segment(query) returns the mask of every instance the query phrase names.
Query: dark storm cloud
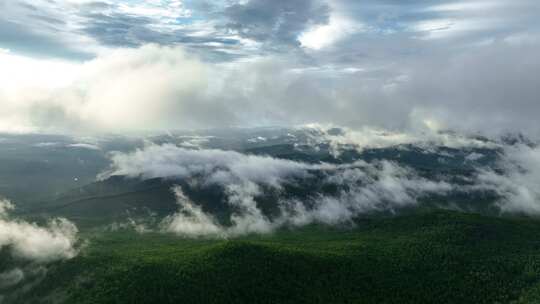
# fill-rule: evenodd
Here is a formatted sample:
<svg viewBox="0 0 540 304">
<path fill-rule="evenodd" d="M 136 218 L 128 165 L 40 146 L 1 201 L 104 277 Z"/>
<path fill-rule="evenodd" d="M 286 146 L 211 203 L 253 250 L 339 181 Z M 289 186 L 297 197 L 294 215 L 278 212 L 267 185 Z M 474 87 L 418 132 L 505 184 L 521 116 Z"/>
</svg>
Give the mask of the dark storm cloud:
<svg viewBox="0 0 540 304">
<path fill-rule="evenodd" d="M 108 15 L 101 13 L 91 13 L 82 15 L 87 21 L 84 22 L 82 31 L 86 34 L 94 38 L 105 45 L 114 46 L 129 46 L 133 47 L 145 42 L 147 43 L 159 41 L 161 35 L 155 31 L 149 30 L 146 26 L 151 23 L 150 18 L 117 14 Z"/>
<path fill-rule="evenodd" d="M 268 42 L 273 44 L 298 45 L 298 35 L 311 26 L 322 24 L 327 24 L 330 10 L 328 5 L 321 1 L 313 0 L 300 0 L 296 1 L 278 0 L 255 0 L 242 4 L 234 4 L 225 9 L 224 13 L 228 21 L 224 28 L 237 32 L 240 36 L 262 42 Z"/>
</svg>

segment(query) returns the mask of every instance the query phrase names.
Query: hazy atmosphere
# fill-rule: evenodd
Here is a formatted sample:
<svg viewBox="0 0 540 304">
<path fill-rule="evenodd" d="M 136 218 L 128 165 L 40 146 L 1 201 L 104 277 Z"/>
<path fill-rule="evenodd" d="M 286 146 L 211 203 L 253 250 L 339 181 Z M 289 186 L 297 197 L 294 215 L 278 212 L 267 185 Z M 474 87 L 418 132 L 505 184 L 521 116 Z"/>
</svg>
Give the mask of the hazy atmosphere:
<svg viewBox="0 0 540 304">
<path fill-rule="evenodd" d="M 540 0 L 523 0 L 0 0 L 0 304 L 35 303 L 330 303 L 540 303 L 540 79 Z"/>
</svg>

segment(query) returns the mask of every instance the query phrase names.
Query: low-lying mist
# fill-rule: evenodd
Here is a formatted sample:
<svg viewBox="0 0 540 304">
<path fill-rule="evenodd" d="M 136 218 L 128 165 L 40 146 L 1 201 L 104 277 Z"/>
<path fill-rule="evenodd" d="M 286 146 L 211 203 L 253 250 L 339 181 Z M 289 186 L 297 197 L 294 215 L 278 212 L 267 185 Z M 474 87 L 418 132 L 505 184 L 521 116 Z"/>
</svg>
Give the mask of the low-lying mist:
<svg viewBox="0 0 540 304">
<path fill-rule="evenodd" d="M 189 149 L 170 144 L 157 145 L 153 144 L 129 153 L 112 153 L 111 158 L 112 164 L 109 170 L 99 176 L 103 179 L 118 175 L 141 180 L 159 178 L 179 183 L 172 188 L 178 205 L 178 211 L 162 220 L 158 229 L 189 237 L 206 236 L 227 237 L 253 233 L 269 233 L 281 227 L 291 227 L 317 223 L 332 225 L 339 224 L 353 224 L 355 217 L 375 212 L 395 213 L 402 209 L 418 207 L 428 203 L 436 207 L 481 212 L 538 214 L 540 208 L 537 203 L 540 195 L 535 186 L 540 170 L 539 149 L 523 144 L 509 145 L 499 142 L 451 137 L 444 137 L 444 141 L 405 146 L 395 146 L 399 150 L 421 149 L 419 153 L 434 153 L 451 159 L 456 157 L 442 151 L 450 145 L 455 149 L 465 149 L 466 155 L 463 159 L 470 169 L 450 171 L 443 164 L 429 164 L 435 168 L 429 170 L 419 165 L 383 159 L 367 161 L 361 159 L 345 163 L 312 163 L 282 159 L 274 157 L 207 148 Z M 216 215 L 204 204 L 193 199 L 187 194 L 196 191 L 207 191 L 217 187 L 221 192 L 221 199 L 210 202 L 228 211 Z M 498 158 L 488 165 L 476 162 L 486 156 L 466 150 L 479 147 L 497 150 Z M 333 153 L 341 153 L 341 149 L 354 143 L 354 136 L 338 135 L 329 137 L 343 142 L 333 142 L 331 146 Z M 494 198 L 486 203 L 485 198 Z"/>
<path fill-rule="evenodd" d="M 74 258 L 79 252 L 79 246 L 78 229 L 75 224 L 64 218 L 57 218 L 50 220 L 48 224 L 44 226 L 29 222 L 24 220 L 11 217 L 10 213 L 15 207 L 10 201 L 3 199 L 0 202 L 0 255 L 2 262 L 0 262 L 0 302 L 3 301 L 5 292 L 9 296 L 14 296 L 18 293 L 23 292 L 44 278 L 47 271 L 47 265 L 55 262 Z"/>
</svg>

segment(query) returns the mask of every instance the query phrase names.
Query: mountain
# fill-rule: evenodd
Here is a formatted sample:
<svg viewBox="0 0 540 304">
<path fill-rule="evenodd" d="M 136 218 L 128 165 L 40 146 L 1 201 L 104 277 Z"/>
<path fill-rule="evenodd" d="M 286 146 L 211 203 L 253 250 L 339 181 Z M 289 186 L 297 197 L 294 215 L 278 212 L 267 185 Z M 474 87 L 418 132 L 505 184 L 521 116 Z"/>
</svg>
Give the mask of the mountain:
<svg viewBox="0 0 540 304">
<path fill-rule="evenodd" d="M 372 148 L 359 151 L 355 149 L 344 150 L 338 155 L 334 155 L 327 144 L 317 146 L 317 148 L 279 143 L 247 148 L 242 154 L 289 160 L 302 164 L 313 164 L 313 169 L 309 169 L 308 176 L 286 178 L 282 182 L 282 189 L 277 191 L 271 187 L 260 185 L 262 192 L 255 197 L 256 202 L 267 217 L 279 216 L 278 203 L 281 200 L 311 201 L 322 195 L 333 196 L 355 185 L 331 181 L 332 174 L 338 176 L 350 168 L 365 169 L 362 164 L 354 165 L 359 161 L 365 164 L 378 164 L 382 162 L 389 162 L 414 171 L 421 179 L 450 181 L 459 185 L 467 186 L 469 177 L 480 167 L 490 168 L 496 165 L 500 154 L 499 149 L 479 148 L 462 149 L 443 147 L 432 149 L 408 144 L 383 148 Z M 228 202 L 226 185 L 208 184 L 203 176 L 177 177 L 173 176 L 149 178 L 114 175 L 56 195 L 52 198 L 41 202 L 28 210 L 30 214 L 37 212 L 54 216 L 63 216 L 81 223 L 85 221 L 94 225 L 113 221 L 154 215 L 162 217 L 173 213 L 179 208 L 172 190 L 173 186 L 181 186 L 188 198 L 225 223 L 230 216 L 235 211 Z M 433 193 L 420 197 L 421 206 L 428 208 L 457 208 L 479 212 L 490 212 L 490 206 L 497 198 L 495 194 L 483 191 L 460 191 L 456 190 L 448 193 Z M 318 169 L 317 164 L 330 164 L 339 169 Z M 228 168 L 215 168 L 226 172 Z"/>
<path fill-rule="evenodd" d="M 50 216 L 62 216 L 86 226 L 94 226 L 134 218 L 142 218 L 150 215 L 164 217 L 178 210 L 176 199 L 171 189 L 175 186 L 181 186 L 187 197 L 226 224 L 234 210 L 227 201 L 226 187 L 222 185 L 211 185 L 205 182 L 204 177 L 196 176 L 179 178 L 174 176 L 150 178 L 132 177 L 114 175 L 106 179 L 97 181 L 60 193 L 27 207 L 26 214 L 42 214 Z M 480 167 L 490 168 L 496 165 L 500 155 L 500 150 L 491 148 L 471 148 L 463 149 L 444 147 L 427 148 L 410 144 L 379 148 L 367 148 L 360 151 L 350 148 L 342 150 L 339 155 L 333 154 L 328 143 L 312 146 L 283 143 L 284 139 L 280 137 L 272 143 L 267 142 L 242 150 L 242 154 L 289 160 L 302 164 L 324 164 L 352 166 L 359 161 L 369 164 L 377 164 L 381 162 L 391 162 L 414 171 L 418 176 L 427 180 L 446 180 L 466 186 L 468 178 Z M 329 175 L 338 174 L 347 169 L 339 169 L 329 172 L 322 169 L 309 169 L 309 177 L 295 177 L 284 180 L 280 191 L 261 185 L 262 192 L 255 199 L 259 207 L 267 217 L 279 216 L 278 201 L 287 200 L 310 201 L 322 195 L 334 196 L 352 186 L 329 181 Z M 494 194 L 481 191 L 471 192 L 453 191 L 449 193 L 424 195 L 418 200 L 424 208 L 456 208 L 478 212 L 493 213 L 490 206 L 497 198 Z M 154 141 L 168 142 L 160 137 Z M 362 165 L 358 165 L 359 170 L 365 170 Z"/>
<path fill-rule="evenodd" d="M 12 212 L 10 204 L 0 200 L 0 224 L 12 231 L 0 244 L 0 303 L 313 303 L 534 303 L 540 300 L 539 242 L 534 238 L 540 227 L 534 208 L 537 170 L 535 145 L 508 137 L 501 141 L 443 133 L 422 143 L 390 134 L 350 134 L 341 129 L 313 130 L 272 128 L 153 134 L 137 138 L 73 138 L 49 136 L 7 136 L 0 150 L 2 192 L 20 208 Z M 20 254 L 24 244 L 46 245 L 48 241 L 54 250 L 40 260 L 39 249 Z M 363 136 L 378 136 L 372 145 L 364 145 Z"/>
</svg>

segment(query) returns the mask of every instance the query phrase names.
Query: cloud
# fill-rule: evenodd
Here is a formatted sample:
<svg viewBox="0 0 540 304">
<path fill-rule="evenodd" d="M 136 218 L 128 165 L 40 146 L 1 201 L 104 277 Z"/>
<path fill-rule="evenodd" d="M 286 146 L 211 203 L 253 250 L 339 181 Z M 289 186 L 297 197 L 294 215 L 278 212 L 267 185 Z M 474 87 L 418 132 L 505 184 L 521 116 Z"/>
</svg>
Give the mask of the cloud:
<svg viewBox="0 0 540 304">
<path fill-rule="evenodd" d="M 209 142 L 210 139 L 214 138 L 214 136 L 201 136 L 193 135 L 189 136 L 185 135 L 186 136 L 179 136 L 178 138 L 182 140 L 181 144 L 179 144 L 183 147 L 188 148 L 200 148 L 204 145 Z"/>
<path fill-rule="evenodd" d="M 499 213 L 540 215 L 540 193 L 537 186 L 540 181 L 540 149 L 534 145 L 473 142 L 458 142 L 456 148 L 464 152 L 464 162 L 471 162 L 472 170 L 449 175 L 430 173 L 426 176 L 409 167 L 385 160 L 368 163 L 361 161 L 344 164 L 307 163 L 246 154 L 230 151 L 202 149 L 191 150 L 171 145 L 151 145 L 131 153 L 116 153 L 111 156 L 112 168 L 101 177 L 120 175 L 141 179 L 164 178 L 180 184 L 173 188 L 180 211 L 165 218 L 161 223 L 160 229 L 186 237 L 231 237 L 253 233 L 270 233 L 281 227 L 306 225 L 312 223 L 322 223 L 330 225 L 350 224 L 360 215 L 375 212 L 397 212 L 405 208 L 416 207 L 427 199 L 443 207 L 470 210 L 482 210 L 486 208 Z M 215 191 L 220 188 L 220 198 L 212 198 L 211 208 L 204 202 L 192 200 L 186 193 Z M 484 165 L 474 162 L 484 154 L 474 153 L 475 149 L 489 149 L 498 155 L 491 164 Z M 433 144 L 422 146 L 412 142 L 414 147 L 428 153 L 444 153 L 433 149 Z M 476 199 L 492 198 L 486 204 Z M 463 202 L 458 198 L 464 195 L 469 199 Z M 219 218 L 212 210 L 219 209 Z"/>
<path fill-rule="evenodd" d="M 537 42 L 512 42 L 500 41 L 490 45 L 474 47 L 466 54 L 434 54 L 402 60 L 387 67 L 352 68 L 348 65 L 311 67 L 285 57 L 273 56 L 225 64 L 209 64 L 189 55 L 182 47 L 165 47 L 150 45 L 135 49 L 119 49 L 80 65 L 66 67 L 58 81 L 46 88 L 40 78 L 19 78 L 15 85 L 0 89 L 0 129 L 58 132 L 115 132 L 240 126 L 244 127 L 272 125 L 290 126 L 315 122 L 319 124 L 333 124 L 361 130 L 365 127 L 393 132 L 408 133 L 423 128 L 495 135 L 507 132 L 522 132 L 531 136 L 540 136 L 535 127 L 535 118 L 538 111 L 536 97 L 538 61 L 536 56 Z M 50 69 L 51 65 L 36 65 L 37 71 L 33 72 L 29 63 L 24 70 L 14 75 L 31 75 Z M 5 71 L 0 71 L 0 78 L 9 79 L 17 67 L 13 66 Z M 442 66 L 435 64 L 444 58 L 448 63 Z"/>
<path fill-rule="evenodd" d="M 73 144 L 70 144 L 66 146 L 72 148 L 77 148 L 93 150 L 100 150 L 102 149 L 98 146 L 93 144 L 83 143 L 77 143 Z"/>
<path fill-rule="evenodd" d="M 306 30 L 298 36 L 298 40 L 302 46 L 310 49 L 319 50 L 328 47 L 350 35 L 358 31 L 362 30 L 362 25 L 344 16 L 334 14 L 331 15 L 327 24 L 318 24 Z"/>
<path fill-rule="evenodd" d="M 3 257 L 9 259 L 0 266 L 0 302 L 10 302 L 19 295 L 26 292 L 45 277 L 48 264 L 73 258 L 79 253 L 78 241 L 78 229 L 74 224 L 66 219 L 60 218 L 53 219 L 45 226 L 10 217 L 10 212 L 16 207 L 8 200 L 0 198 L 0 251 Z"/>
<path fill-rule="evenodd" d="M 201 208 L 192 202 L 183 192 L 181 187 L 175 187 L 173 189 L 179 208 L 178 212 L 165 218 L 161 224 L 164 230 L 184 236 L 192 237 L 211 236 L 222 236 L 224 228 L 210 215 L 203 212 Z"/>
<path fill-rule="evenodd" d="M 76 24 L 77 20 L 74 7 L 64 1 L 49 1 L 43 0 L 31 1 L 19 0 L 17 1 L 5 1 L 0 4 L 0 8 L 4 13 L 0 18 L 0 45 L 20 54 L 30 55 L 38 57 L 46 57 L 80 60 L 91 59 L 100 48 L 94 40 L 78 33 Z"/>
<path fill-rule="evenodd" d="M 324 24 L 328 23 L 329 8 L 327 4 L 322 1 L 312 0 L 308 0 L 292 1 L 252 0 L 242 3 L 234 4 L 226 8 L 225 12 L 228 22 L 226 28 L 233 31 L 242 37 L 276 45 L 284 44 L 287 45 L 298 45 L 298 36 L 310 26 Z"/>
<path fill-rule="evenodd" d="M 89 20 L 85 22 L 83 30 L 89 36 L 93 37 L 101 43 L 110 46 L 131 47 L 140 45 L 142 40 L 147 43 L 156 42 L 163 38 L 163 35 L 146 27 L 153 21 L 146 16 L 126 15 L 118 13 L 112 14 L 94 12 L 83 15 Z"/>
<path fill-rule="evenodd" d="M 479 186 L 494 192 L 499 195 L 498 205 L 503 212 L 532 214 L 536 215 L 540 214 L 540 191 L 537 186 L 540 182 L 540 148 L 523 145 L 506 147 L 503 159 L 499 162 L 499 168 L 481 170 L 478 176 Z"/>
<path fill-rule="evenodd" d="M 98 131 L 121 131 L 152 128 L 164 128 L 174 126 L 173 122 L 181 120 L 186 126 L 193 122 L 190 113 L 205 110 L 205 105 L 198 100 L 206 85 L 205 66 L 195 59 L 190 58 L 179 48 L 169 48 L 150 45 L 137 49 L 128 49 L 113 51 L 108 55 L 79 66 L 71 82 L 58 88 L 36 88 L 36 83 L 30 78 L 24 87 L 7 88 L 3 97 L 0 93 L 0 103 L 5 106 L 0 112 L 0 117 L 5 118 L 12 124 L 19 125 L 21 129 L 53 130 L 83 132 L 94 129 Z M 17 85 L 24 84 L 22 79 Z"/>
<path fill-rule="evenodd" d="M 7 248 L 14 257 L 39 263 L 47 263 L 59 260 L 68 259 L 72 258 L 77 255 L 78 251 L 76 247 L 78 230 L 74 224 L 65 219 L 55 219 L 49 222 L 48 227 L 41 227 L 36 224 L 10 218 L 9 213 L 14 207 L 8 200 L 0 200 L 0 248 Z"/>
<path fill-rule="evenodd" d="M 11 49 L 18 54 L 49 58 L 58 58 L 81 61 L 90 59 L 108 52 L 113 48 L 138 47 L 145 44 L 153 43 L 172 46 L 180 43 L 198 52 L 201 56 L 221 61 L 231 58 L 230 53 L 244 53 L 236 47 L 242 44 L 242 40 L 217 30 L 214 25 L 219 20 L 206 20 L 202 17 L 209 13 L 197 3 L 188 4 L 197 8 L 198 12 L 193 15 L 193 10 L 187 7 L 183 1 L 172 0 L 160 1 L 135 1 L 131 2 L 90 0 L 86 1 L 60 0 L 56 1 L 40 0 L 17 0 L 0 3 L 0 9 L 5 13 L 0 18 L 0 46 Z"/>
<path fill-rule="evenodd" d="M 10 270 L 0 273 L 0 289 L 11 287 L 18 284 L 19 283 L 23 280 L 25 276 L 23 270 L 19 268 L 15 268 L 11 270 Z"/>
<path fill-rule="evenodd" d="M 135 219 L 130 217 L 123 221 L 118 222 L 114 222 L 108 225 L 104 230 L 109 231 L 115 232 L 123 230 L 133 230 L 141 234 L 146 233 L 152 231 L 148 224 L 153 224 L 154 217 L 153 219 L 154 214 L 150 213 L 148 218 L 143 220 L 139 219 Z"/>
<path fill-rule="evenodd" d="M 240 152 L 207 149 L 195 150 L 180 148 L 170 144 L 160 145 L 150 145 L 143 149 L 139 149 L 131 153 L 113 153 L 111 157 L 112 165 L 109 171 L 102 174 L 101 178 L 117 175 L 132 177 L 140 177 L 146 179 L 159 177 L 166 178 L 186 178 L 196 175 L 205 175 L 208 183 L 226 183 L 232 180 L 241 182 L 250 181 L 275 187 L 279 187 L 282 180 L 288 177 L 301 176 L 306 174 L 307 165 L 302 163 L 268 157 L 241 154 Z"/>
<path fill-rule="evenodd" d="M 114 2 L 102 3 L 101 7 L 98 2 L 91 2 L 78 6 L 78 14 L 81 19 L 80 23 L 83 33 L 95 39 L 104 45 L 116 47 L 136 47 L 150 43 L 167 44 L 188 40 L 190 30 L 186 33 L 180 30 L 179 21 L 187 20 L 191 15 L 190 10 L 185 8 L 181 0 L 167 0 L 150 2 L 146 1 L 129 3 L 121 2 Z M 208 37 L 209 42 L 215 40 Z"/>
<path fill-rule="evenodd" d="M 366 127 L 354 129 L 347 128 L 331 125 L 309 124 L 298 128 L 306 132 L 308 139 L 305 144 L 315 147 L 324 144 L 329 145 L 333 155 L 338 156 L 341 152 L 352 148 L 360 152 L 366 149 L 376 149 L 393 147 L 405 145 L 413 145 L 427 151 L 434 151 L 441 147 L 460 149 L 485 148 L 493 149 L 502 147 L 500 142 L 485 138 L 481 139 L 454 132 L 445 132 L 433 127 L 428 122 L 419 129 L 412 131 L 405 132 L 401 131 L 395 131 Z"/>
<path fill-rule="evenodd" d="M 179 181 L 186 181 L 194 187 L 201 187 L 203 192 L 206 187 L 219 186 L 222 190 L 225 200 L 212 202 L 231 211 L 226 224 L 222 223 L 195 202 L 191 201 L 180 186 L 173 188 L 179 205 L 179 211 L 163 220 L 162 229 L 184 236 L 203 236 L 224 237 L 241 235 L 251 233 L 269 233 L 282 226 L 298 226 L 316 222 L 330 224 L 349 223 L 360 214 L 376 211 L 391 211 L 417 204 L 419 198 L 432 193 L 441 194 L 454 190 L 453 185 L 441 180 L 433 181 L 420 177 L 411 169 L 386 161 L 370 164 L 360 161 L 347 165 L 310 164 L 262 156 L 248 155 L 232 151 L 212 150 L 190 150 L 170 145 L 157 146 L 153 145 L 130 153 L 116 153 L 111 156 L 112 168 L 102 178 L 117 175 L 146 179 L 159 177 Z M 279 210 L 278 214 L 271 215 L 264 211 L 260 204 L 261 197 L 275 195 L 273 200 Z M 284 187 L 301 185 L 306 183 L 310 184 L 309 189 L 302 189 L 306 194 L 299 197 L 282 196 Z M 316 189 L 325 186 L 338 189 L 335 193 L 325 193 Z"/>
</svg>

